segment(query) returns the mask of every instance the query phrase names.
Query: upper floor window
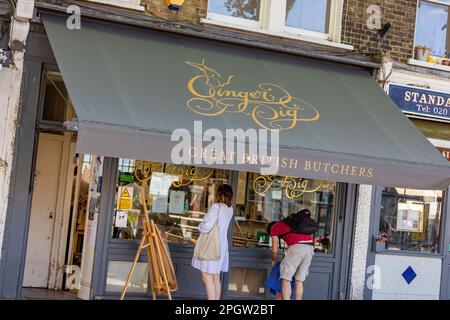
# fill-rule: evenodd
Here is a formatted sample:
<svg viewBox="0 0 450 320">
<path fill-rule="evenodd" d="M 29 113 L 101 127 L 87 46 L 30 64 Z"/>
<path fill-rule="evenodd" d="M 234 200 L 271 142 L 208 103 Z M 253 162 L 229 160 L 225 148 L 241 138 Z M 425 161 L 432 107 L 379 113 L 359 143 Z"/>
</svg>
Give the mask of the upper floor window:
<svg viewBox="0 0 450 320">
<path fill-rule="evenodd" d="M 285 26 L 290 29 L 300 29 L 327 34 L 329 29 L 330 9 L 331 0 L 287 0 L 286 4 L 286 9 Z"/>
<path fill-rule="evenodd" d="M 100 3 L 105 4 L 112 6 L 122 7 L 125 8 L 140 11 L 145 11 L 145 7 L 144 6 L 140 4 L 141 0 L 88 0 L 88 1 Z"/>
<path fill-rule="evenodd" d="M 431 62 L 435 62 L 436 59 L 444 57 L 450 53 L 450 33 L 448 30 L 448 26 L 450 19 L 449 10 L 450 4 L 450 0 L 420 0 L 418 4 L 415 39 L 415 59 Z"/>
<path fill-rule="evenodd" d="M 229 17 L 229 21 L 233 21 L 239 24 L 239 19 L 243 19 L 256 22 L 255 23 L 256 26 L 260 18 L 261 0 L 209 0 L 209 14 L 225 16 L 221 18 Z"/>
<path fill-rule="evenodd" d="M 212 21 L 225 23 L 237 28 L 243 28 L 261 32 L 274 33 L 278 35 L 293 36 L 304 36 L 317 39 L 317 38 L 336 42 L 340 41 L 341 18 L 342 12 L 343 0 L 209 0 L 208 11 L 208 20 Z"/>
</svg>

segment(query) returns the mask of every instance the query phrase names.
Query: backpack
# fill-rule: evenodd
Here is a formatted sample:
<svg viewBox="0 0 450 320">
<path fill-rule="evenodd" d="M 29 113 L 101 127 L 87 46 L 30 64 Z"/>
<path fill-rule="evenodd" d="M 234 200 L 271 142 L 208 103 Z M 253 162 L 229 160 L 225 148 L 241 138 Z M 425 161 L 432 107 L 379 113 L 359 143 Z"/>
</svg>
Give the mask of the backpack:
<svg viewBox="0 0 450 320">
<path fill-rule="evenodd" d="M 297 233 L 302 234 L 311 235 L 317 232 L 319 228 L 318 224 L 315 220 L 311 218 L 311 214 L 308 209 L 304 209 L 287 217 L 281 220 L 291 228 L 291 231 L 279 237 L 283 237 L 289 233 Z"/>
<path fill-rule="evenodd" d="M 291 231 L 285 233 L 278 236 L 278 245 L 279 249 L 282 249 L 281 243 L 281 239 L 285 237 L 288 234 L 292 233 L 309 234 L 313 234 L 317 232 L 319 228 L 318 224 L 315 220 L 311 218 L 311 212 L 307 209 L 303 209 L 298 212 L 291 215 L 281 220 L 291 228 Z M 266 231 L 270 236 L 271 227 L 278 221 L 273 221 L 268 224 Z"/>
</svg>

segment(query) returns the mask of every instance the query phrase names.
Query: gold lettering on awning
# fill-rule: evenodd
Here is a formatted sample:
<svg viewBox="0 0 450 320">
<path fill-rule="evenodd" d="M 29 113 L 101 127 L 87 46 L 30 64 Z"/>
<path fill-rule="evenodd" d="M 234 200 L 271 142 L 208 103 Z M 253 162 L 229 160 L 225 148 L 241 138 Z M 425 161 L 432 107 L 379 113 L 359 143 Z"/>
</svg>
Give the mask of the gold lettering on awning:
<svg viewBox="0 0 450 320">
<path fill-rule="evenodd" d="M 288 130 L 293 128 L 302 122 L 311 122 L 319 120 L 320 115 L 317 109 L 307 102 L 291 95 L 286 89 L 279 85 L 270 83 L 259 83 L 254 91 L 245 91 L 230 88 L 234 75 L 224 76 L 214 69 L 207 66 L 204 59 L 201 63 L 197 63 L 186 61 L 186 63 L 198 69 L 202 73 L 191 78 L 188 82 L 187 86 L 190 93 L 194 96 L 187 101 L 187 107 L 192 111 L 203 116 L 218 116 L 224 113 L 240 113 L 251 118 L 258 126 L 268 130 Z"/>
</svg>

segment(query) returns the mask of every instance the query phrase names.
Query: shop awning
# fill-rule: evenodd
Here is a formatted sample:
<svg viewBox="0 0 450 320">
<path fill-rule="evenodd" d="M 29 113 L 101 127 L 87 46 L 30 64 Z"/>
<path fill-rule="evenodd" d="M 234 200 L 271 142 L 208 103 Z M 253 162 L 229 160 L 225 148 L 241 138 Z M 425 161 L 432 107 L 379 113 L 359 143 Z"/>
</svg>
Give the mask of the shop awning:
<svg viewBox="0 0 450 320">
<path fill-rule="evenodd" d="M 79 152 L 156 161 L 171 162 L 171 152 L 178 141 L 170 141 L 173 130 L 183 128 L 194 134 L 194 121 L 202 121 L 202 131 L 196 131 L 195 137 L 199 139 L 201 133 L 212 134 L 208 129 L 217 128 L 225 135 L 226 129 L 279 129 L 279 175 L 388 186 L 400 186 L 425 189 L 444 189 L 450 183 L 450 165 L 390 100 L 365 68 L 341 65 L 280 53 L 158 31 L 138 29 L 82 19 L 81 30 L 71 30 L 66 27 L 66 17 L 43 15 L 43 21 L 54 53 L 77 115 L 78 137 L 77 148 Z M 256 172 L 270 160 L 250 156 L 247 164 L 205 164 L 217 167 Z M 191 155 L 202 155 L 196 148 Z"/>
</svg>

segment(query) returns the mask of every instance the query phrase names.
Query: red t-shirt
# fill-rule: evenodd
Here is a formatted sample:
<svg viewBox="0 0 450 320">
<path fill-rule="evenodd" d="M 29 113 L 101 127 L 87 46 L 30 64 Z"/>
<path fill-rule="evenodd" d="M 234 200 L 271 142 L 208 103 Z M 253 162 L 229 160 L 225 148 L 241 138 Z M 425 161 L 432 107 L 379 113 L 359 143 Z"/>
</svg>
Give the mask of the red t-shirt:
<svg viewBox="0 0 450 320">
<path fill-rule="evenodd" d="M 300 242 L 308 242 L 313 243 L 313 235 L 302 234 L 296 233 L 288 233 L 283 239 L 289 247 L 290 246 L 296 244 Z M 279 236 L 291 231 L 291 227 L 290 227 L 285 223 L 282 221 L 278 221 L 277 223 L 273 224 L 273 225 L 270 229 L 270 236 Z"/>
</svg>

